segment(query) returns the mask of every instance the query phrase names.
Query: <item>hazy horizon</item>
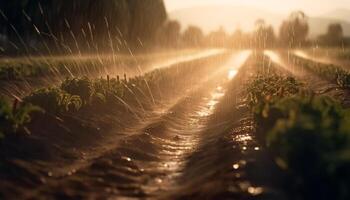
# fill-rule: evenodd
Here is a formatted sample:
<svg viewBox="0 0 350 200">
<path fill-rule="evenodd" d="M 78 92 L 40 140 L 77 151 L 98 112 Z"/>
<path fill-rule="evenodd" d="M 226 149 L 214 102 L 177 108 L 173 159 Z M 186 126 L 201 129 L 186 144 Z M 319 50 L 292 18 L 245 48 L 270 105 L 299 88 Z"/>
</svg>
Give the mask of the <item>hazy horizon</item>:
<svg viewBox="0 0 350 200">
<path fill-rule="evenodd" d="M 340 9 L 350 9 L 350 4 L 345 0 L 334 0 L 330 2 L 329 0 L 317 0 L 317 7 L 314 0 L 297 0 L 291 1 L 263 0 L 265 1 L 257 0 L 203 0 L 164 0 L 167 8 L 168 12 L 170 12 L 186 8 L 209 5 L 221 5 L 244 6 L 252 6 L 257 8 L 282 14 L 282 13 L 289 12 L 296 10 L 302 10 L 309 15 L 315 16 L 322 15 L 335 10 Z"/>
</svg>

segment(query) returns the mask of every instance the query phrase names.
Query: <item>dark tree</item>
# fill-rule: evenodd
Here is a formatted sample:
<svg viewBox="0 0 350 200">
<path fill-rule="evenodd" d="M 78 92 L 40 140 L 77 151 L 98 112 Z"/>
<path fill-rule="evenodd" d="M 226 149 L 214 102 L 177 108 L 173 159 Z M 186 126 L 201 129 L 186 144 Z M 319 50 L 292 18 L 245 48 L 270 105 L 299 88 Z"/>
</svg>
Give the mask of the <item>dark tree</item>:
<svg viewBox="0 0 350 200">
<path fill-rule="evenodd" d="M 344 44 L 344 40 L 343 29 L 341 25 L 342 24 L 336 23 L 332 24 L 331 23 L 328 27 L 327 33 L 324 35 L 319 36 L 318 39 L 319 44 L 329 46 L 340 46 Z"/>
<path fill-rule="evenodd" d="M 275 45 L 275 36 L 274 31 L 271 25 L 267 25 L 264 20 L 260 19 L 258 21 L 257 19 L 255 26 L 255 30 L 253 34 L 253 42 L 255 47 L 262 49 L 272 47 Z"/>
<path fill-rule="evenodd" d="M 115 48 L 138 47 L 142 44 L 150 45 L 158 28 L 163 24 L 166 19 L 166 12 L 164 4 L 162 0 L 70 0 L 12 0 L 10 1 L 0 1 L 0 8 L 1 12 L 0 21 L 0 34 L 8 36 L 8 41 L 16 45 L 21 49 L 26 48 L 31 48 L 31 46 L 40 47 L 37 43 L 49 45 L 51 47 L 56 45 L 59 49 L 66 48 L 74 51 L 74 47 L 82 49 L 107 49 L 114 45 Z"/>
<path fill-rule="evenodd" d="M 191 46 L 198 47 L 202 45 L 203 44 L 204 36 L 203 32 L 199 27 L 193 26 L 189 26 L 185 31 L 183 34 L 183 40 L 186 45 Z"/>
<path fill-rule="evenodd" d="M 166 22 L 160 30 L 159 29 L 158 36 L 158 41 L 163 45 L 169 47 L 177 47 L 181 38 L 181 33 L 180 35 L 181 27 L 180 22 L 173 20 Z"/>
<path fill-rule="evenodd" d="M 296 11 L 298 12 L 293 12 L 288 19 L 283 22 L 280 28 L 280 35 L 279 33 L 280 40 L 282 44 L 291 48 L 295 47 L 299 47 L 305 44 L 309 30 L 308 22 L 307 17 L 302 11 Z"/>
<path fill-rule="evenodd" d="M 336 39 L 342 39 L 343 37 L 343 29 L 341 25 L 342 24 L 337 23 L 335 24 L 331 24 L 328 26 L 328 30 L 327 35 L 331 36 Z"/>
<path fill-rule="evenodd" d="M 229 47 L 234 48 L 242 49 L 243 48 L 251 48 L 251 39 L 250 35 L 243 32 L 242 30 L 238 29 L 234 31 L 234 32 L 229 39 Z"/>
<path fill-rule="evenodd" d="M 165 21 L 167 17 L 165 6 L 163 0 L 128 0 L 131 17 L 131 24 L 129 32 L 129 41 L 136 41 L 140 40 L 142 42 L 153 42 L 155 36 L 158 30 Z"/>
<path fill-rule="evenodd" d="M 206 39 L 207 43 L 211 46 L 218 47 L 222 47 L 229 46 L 228 41 L 228 36 L 224 28 L 222 27 L 219 28 L 219 29 L 210 33 L 209 34 Z"/>
</svg>

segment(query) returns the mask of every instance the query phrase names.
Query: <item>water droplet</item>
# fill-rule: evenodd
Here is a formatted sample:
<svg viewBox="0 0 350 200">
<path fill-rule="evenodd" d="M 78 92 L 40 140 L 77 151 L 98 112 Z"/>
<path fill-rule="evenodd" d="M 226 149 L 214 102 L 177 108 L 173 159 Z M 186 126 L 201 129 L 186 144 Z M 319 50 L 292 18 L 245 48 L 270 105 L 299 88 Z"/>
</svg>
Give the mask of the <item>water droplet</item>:
<svg viewBox="0 0 350 200">
<path fill-rule="evenodd" d="M 240 162 L 240 165 L 246 165 L 248 163 L 244 160 L 240 160 L 239 164 Z"/>
<path fill-rule="evenodd" d="M 253 195 L 258 195 L 262 193 L 263 191 L 264 190 L 260 187 L 249 187 L 248 189 L 248 193 L 252 194 Z"/>
<path fill-rule="evenodd" d="M 158 178 L 156 178 L 155 181 L 159 184 L 161 184 L 163 182 L 162 179 Z"/>
<path fill-rule="evenodd" d="M 233 168 L 235 169 L 239 169 L 240 165 L 239 167 L 239 164 L 233 164 Z"/>
<path fill-rule="evenodd" d="M 101 183 L 104 182 L 104 179 L 101 178 L 97 178 L 97 181 Z"/>
<path fill-rule="evenodd" d="M 45 184 L 46 183 L 46 179 L 43 177 L 40 178 L 41 183 Z"/>
<path fill-rule="evenodd" d="M 123 156 L 120 158 L 129 162 L 131 161 L 131 158 Z"/>
<path fill-rule="evenodd" d="M 111 193 L 112 191 L 112 189 L 108 187 L 106 189 L 105 187 L 105 191 L 108 193 Z"/>
</svg>

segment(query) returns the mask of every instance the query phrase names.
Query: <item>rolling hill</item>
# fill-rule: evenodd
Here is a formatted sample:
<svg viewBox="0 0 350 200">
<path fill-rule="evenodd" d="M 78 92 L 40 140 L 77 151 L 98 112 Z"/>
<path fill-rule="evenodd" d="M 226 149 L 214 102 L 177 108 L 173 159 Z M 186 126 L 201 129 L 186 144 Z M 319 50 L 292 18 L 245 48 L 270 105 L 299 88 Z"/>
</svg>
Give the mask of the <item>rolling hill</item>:
<svg viewBox="0 0 350 200">
<path fill-rule="evenodd" d="M 283 21 L 290 13 L 283 14 L 279 14 L 248 6 L 202 6 L 200 7 L 195 7 L 178 10 L 169 13 L 169 17 L 179 21 L 183 27 L 190 25 L 196 25 L 201 27 L 205 33 L 213 30 L 217 30 L 221 25 L 227 32 L 232 32 L 236 29 L 239 28 L 245 31 L 249 31 L 253 30 L 256 19 L 263 19 L 277 30 Z M 335 15 L 330 14 L 326 16 L 316 17 L 309 17 L 310 33 L 310 37 L 314 37 L 325 33 L 329 24 L 337 22 L 342 24 L 345 35 L 350 36 L 350 22 L 344 20 L 343 15 Z M 345 14 L 347 12 L 341 12 Z M 333 17 L 326 17 L 331 16 Z"/>
</svg>

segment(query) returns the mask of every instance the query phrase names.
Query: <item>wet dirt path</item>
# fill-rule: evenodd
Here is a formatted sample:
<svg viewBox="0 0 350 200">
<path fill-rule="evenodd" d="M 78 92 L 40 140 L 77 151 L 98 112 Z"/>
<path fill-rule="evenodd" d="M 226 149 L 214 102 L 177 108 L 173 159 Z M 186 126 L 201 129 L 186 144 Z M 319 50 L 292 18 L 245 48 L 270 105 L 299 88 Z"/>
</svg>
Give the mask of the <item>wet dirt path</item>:
<svg viewBox="0 0 350 200">
<path fill-rule="evenodd" d="M 89 165 L 80 169 L 70 171 L 64 176 L 47 178 L 43 180 L 43 185 L 35 190 L 29 191 L 24 194 L 24 199 L 36 198 L 51 199 L 93 199 L 100 198 L 104 199 L 111 198 L 120 199 L 121 197 L 130 198 L 147 198 L 158 199 L 165 195 L 169 190 L 179 184 L 177 181 L 182 174 L 189 157 L 195 150 L 202 139 L 204 131 L 208 128 L 208 120 L 212 118 L 215 110 L 216 105 L 224 95 L 226 87 L 226 83 L 237 74 L 239 68 L 249 56 L 249 52 L 233 56 L 229 65 L 222 66 L 212 75 L 211 79 L 203 84 L 181 99 L 173 106 L 165 111 L 163 111 L 159 117 L 153 119 L 140 128 L 129 129 L 127 135 L 131 135 L 119 141 L 115 148 L 93 160 Z"/>
<path fill-rule="evenodd" d="M 98 159 L 89 167 L 80 172 L 59 184 L 53 191 L 60 191 L 53 196 L 62 196 L 68 198 L 103 198 L 114 197 L 117 199 L 122 197 L 147 198 L 154 198 L 172 188 L 176 179 L 182 172 L 186 157 L 190 155 L 197 146 L 202 131 L 206 126 L 207 119 L 211 115 L 216 103 L 222 95 L 222 90 L 214 89 L 212 95 L 205 92 L 199 92 L 185 98 L 157 120 L 149 124 L 140 130 L 134 130 L 139 133 L 124 140 L 119 147 Z M 80 188 L 78 190 L 72 189 L 76 187 Z"/>
<path fill-rule="evenodd" d="M 183 173 L 177 180 L 178 185 L 161 199 L 193 199 L 197 200 L 208 199 L 229 199 L 252 200 L 274 199 L 282 200 L 286 199 L 282 191 L 282 184 L 283 174 L 277 167 L 271 155 L 262 143 L 258 142 L 258 135 L 251 110 L 250 110 L 245 93 L 245 85 L 256 73 L 257 67 L 262 67 L 257 64 L 257 57 L 251 56 L 233 80 L 227 86 L 227 91 L 225 95 L 218 104 L 213 114 L 208 122 L 207 127 L 203 135 L 195 152 L 189 156 Z"/>
</svg>

